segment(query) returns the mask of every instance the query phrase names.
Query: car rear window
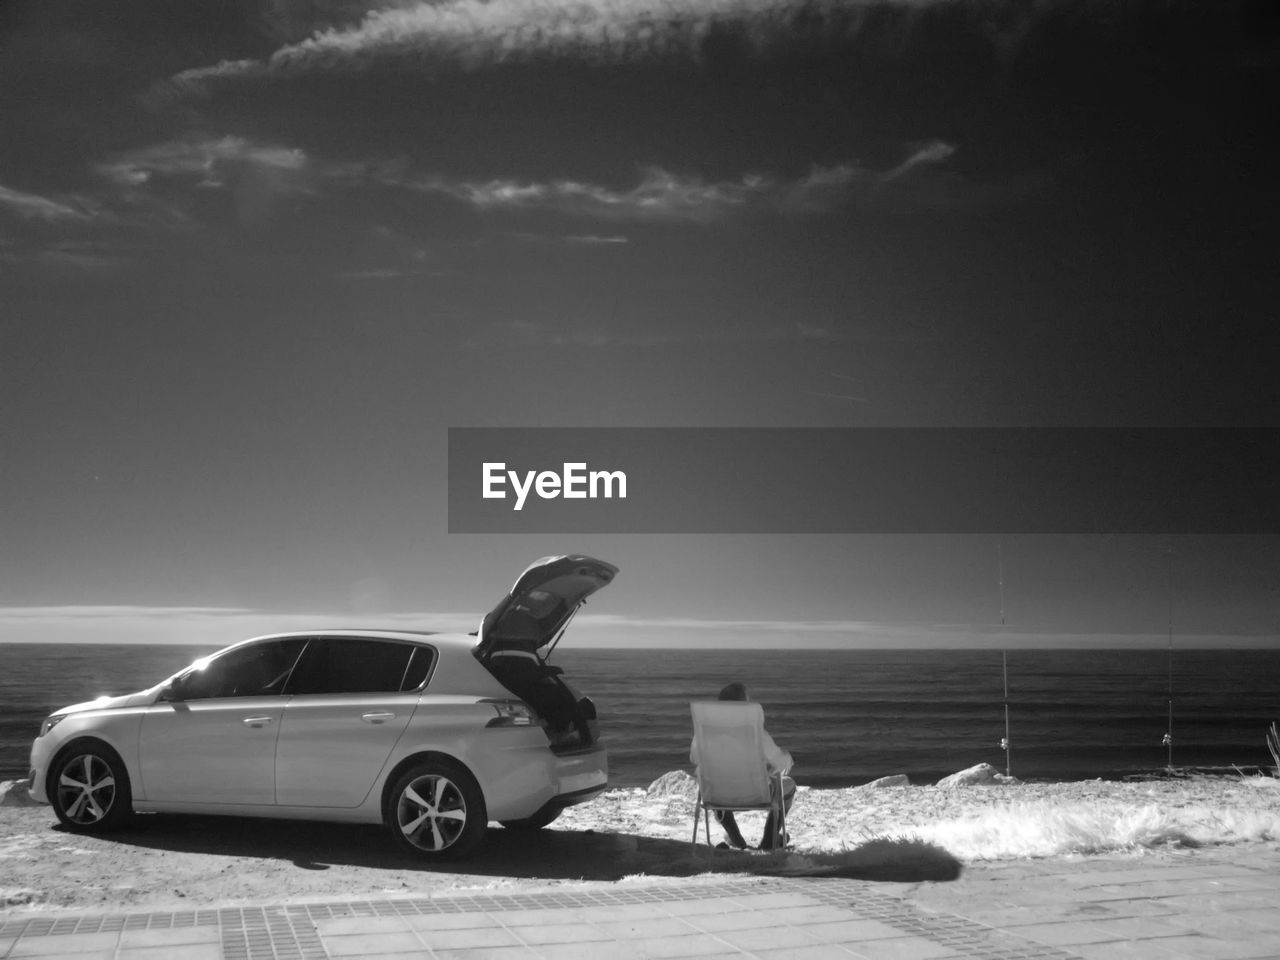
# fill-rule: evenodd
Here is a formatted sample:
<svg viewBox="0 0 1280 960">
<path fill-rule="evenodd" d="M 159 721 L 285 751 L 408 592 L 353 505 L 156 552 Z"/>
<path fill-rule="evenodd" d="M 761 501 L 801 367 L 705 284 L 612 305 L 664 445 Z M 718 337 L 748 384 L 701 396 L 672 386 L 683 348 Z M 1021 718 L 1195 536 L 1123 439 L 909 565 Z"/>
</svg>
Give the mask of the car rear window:
<svg viewBox="0 0 1280 960">
<path fill-rule="evenodd" d="M 290 682 L 290 693 L 299 695 L 344 693 L 397 692 L 421 684 L 406 685 L 420 660 L 425 662 L 420 677 L 425 678 L 431 657 L 414 656 L 417 646 L 409 644 L 383 640 L 348 638 L 317 638 L 310 642 Z"/>
</svg>

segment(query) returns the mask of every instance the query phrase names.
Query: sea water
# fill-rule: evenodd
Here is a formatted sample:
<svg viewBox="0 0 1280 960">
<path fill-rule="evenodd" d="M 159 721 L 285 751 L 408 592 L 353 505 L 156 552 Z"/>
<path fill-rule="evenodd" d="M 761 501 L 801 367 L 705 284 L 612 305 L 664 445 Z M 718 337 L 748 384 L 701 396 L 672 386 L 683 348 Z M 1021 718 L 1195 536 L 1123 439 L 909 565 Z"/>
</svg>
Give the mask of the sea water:
<svg viewBox="0 0 1280 960">
<path fill-rule="evenodd" d="M 1172 762 L 1179 768 L 1251 769 L 1272 764 L 1264 739 L 1269 724 L 1280 719 L 1280 650 L 1173 650 L 1117 650 L 1008 650 L 1008 754 L 1000 746 L 1006 732 L 1002 663 L 1000 650 L 561 650 L 553 655 L 577 688 L 595 701 L 609 752 L 612 785 L 644 786 L 666 771 L 688 766 L 690 700 L 713 699 L 725 683 L 741 680 L 765 707 L 768 730 L 796 758 L 796 780 L 815 787 L 849 786 L 897 773 L 923 784 L 982 761 L 1024 779 L 1111 779 L 1160 771 L 1168 762 L 1170 664 L 1172 668 Z M 45 714 L 63 705 L 149 687 L 212 649 L 192 646 L 0 644 L 0 780 L 25 776 L 30 742 Z"/>
</svg>

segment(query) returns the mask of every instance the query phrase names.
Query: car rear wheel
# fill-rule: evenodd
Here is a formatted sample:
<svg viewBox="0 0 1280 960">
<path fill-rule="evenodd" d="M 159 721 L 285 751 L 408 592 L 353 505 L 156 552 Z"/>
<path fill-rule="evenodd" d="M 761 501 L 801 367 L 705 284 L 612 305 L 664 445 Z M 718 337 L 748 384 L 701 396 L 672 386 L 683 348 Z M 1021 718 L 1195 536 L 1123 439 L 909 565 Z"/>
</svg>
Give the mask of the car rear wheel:
<svg viewBox="0 0 1280 960">
<path fill-rule="evenodd" d="M 55 814 L 62 823 L 72 830 L 91 833 L 105 832 L 118 827 L 128 820 L 132 812 L 131 788 L 125 766 L 116 753 L 104 744 L 87 742 L 73 745 L 61 755 L 55 764 L 48 793 Z"/>
<path fill-rule="evenodd" d="M 487 821 L 485 802 L 480 788 L 470 773 L 459 764 L 442 758 L 423 761 L 407 769 L 394 783 L 384 816 L 388 827 L 401 846 L 420 856 L 435 859 L 458 859 L 471 853 L 484 837 Z"/>
<path fill-rule="evenodd" d="M 508 829 L 522 831 L 531 831 L 540 829 L 545 827 L 557 819 L 563 811 L 562 809 L 544 809 L 531 817 L 520 819 L 500 821 L 501 825 Z"/>
</svg>

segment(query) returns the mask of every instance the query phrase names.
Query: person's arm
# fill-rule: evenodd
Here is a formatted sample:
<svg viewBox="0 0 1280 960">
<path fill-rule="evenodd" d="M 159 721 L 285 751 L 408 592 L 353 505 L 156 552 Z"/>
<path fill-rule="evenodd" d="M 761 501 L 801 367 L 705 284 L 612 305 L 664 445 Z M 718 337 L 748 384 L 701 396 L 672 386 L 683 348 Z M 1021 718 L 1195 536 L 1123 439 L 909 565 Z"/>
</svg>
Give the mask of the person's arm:
<svg viewBox="0 0 1280 960">
<path fill-rule="evenodd" d="M 698 766 L 699 762 L 696 737 L 691 742 L 689 757 L 690 762 L 696 766 Z"/>
<path fill-rule="evenodd" d="M 792 756 L 787 752 L 778 747 L 776 743 L 767 731 L 762 731 L 764 751 L 769 773 L 779 772 L 784 773 L 790 770 L 794 763 Z"/>
</svg>

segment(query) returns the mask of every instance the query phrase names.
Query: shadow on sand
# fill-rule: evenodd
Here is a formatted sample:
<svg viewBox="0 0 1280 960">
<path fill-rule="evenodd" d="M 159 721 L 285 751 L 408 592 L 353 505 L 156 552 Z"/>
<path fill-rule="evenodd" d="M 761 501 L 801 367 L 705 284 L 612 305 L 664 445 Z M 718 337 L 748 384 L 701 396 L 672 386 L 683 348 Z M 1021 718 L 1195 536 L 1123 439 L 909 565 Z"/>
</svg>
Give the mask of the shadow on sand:
<svg viewBox="0 0 1280 960">
<path fill-rule="evenodd" d="M 382 827 L 295 821 L 157 814 L 140 816 L 128 828 L 100 837 L 104 841 L 149 849 L 289 862 L 301 870 L 325 870 L 333 866 L 530 879 L 615 881 L 630 875 L 685 877 L 709 873 L 797 877 L 838 877 L 899 882 L 956 880 L 962 864 L 944 849 L 915 840 L 872 840 L 848 851 L 826 854 L 786 851 L 770 853 L 715 850 L 702 844 L 693 855 L 688 842 L 618 833 L 548 829 L 529 832 L 492 827 L 477 853 L 463 861 L 437 863 L 420 860 L 398 848 Z"/>
</svg>

